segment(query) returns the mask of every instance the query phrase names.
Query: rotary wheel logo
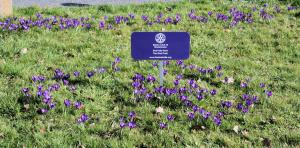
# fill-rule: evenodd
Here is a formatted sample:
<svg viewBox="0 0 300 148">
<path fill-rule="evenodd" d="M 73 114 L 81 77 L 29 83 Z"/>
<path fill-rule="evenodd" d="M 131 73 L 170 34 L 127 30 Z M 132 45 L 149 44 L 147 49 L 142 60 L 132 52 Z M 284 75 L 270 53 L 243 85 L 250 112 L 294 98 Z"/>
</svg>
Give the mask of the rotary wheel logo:
<svg viewBox="0 0 300 148">
<path fill-rule="evenodd" d="M 166 38 L 166 37 L 163 33 L 159 33 L 155 35 L 155 39 L 157 43 L 161 43 L 160 44 L 165 42 Z"/>
</svg>

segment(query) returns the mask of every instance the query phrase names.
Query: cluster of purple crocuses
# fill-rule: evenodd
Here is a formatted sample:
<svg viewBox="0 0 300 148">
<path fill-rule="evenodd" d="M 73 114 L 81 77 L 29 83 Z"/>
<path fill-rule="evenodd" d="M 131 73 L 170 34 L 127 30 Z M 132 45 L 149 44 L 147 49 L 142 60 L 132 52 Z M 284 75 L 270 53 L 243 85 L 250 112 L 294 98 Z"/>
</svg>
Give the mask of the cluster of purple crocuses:
<svg viewBox="0 0 300 148">
<path fill-rule="evenodd" d="M 161 121 L 160 123 L 159 121 L 159 127 L 160 129 L 164 129 L 168 127 L 168 124 L 165 122 Z M 174 121 L 175 117 L 171 114 L 170 114 L 166 116 L 167 121 L 169 122 Z"/>
<path fill-rule="evenodd" d="M 210 119 L 218 126 L 222 124 L 222 121 L 227 114 L 226 110 L 233 108 L 244 113 L 247 113 L 254 103 L 259 101 L 257 95 L 251 95 L 247 90 L 249 87 L 249 79 L 240 81 L 240 89 L 245 93 L 241 95 L 240 99 L 232 100 L 221 100 L 220 105 L 220 111 L 214 111 L 212 112 L 205 109 L 202 102 L 206 99 L 212 98 L 216 96 L 220 93 L 213 84 L 210 89 L 206 88 L 201 85 L 201 77 L 212 78 L 216 78 L 225 84 L 223 85 L 230 85 L 229 77 L 223 76 L 223 69 L 221 65 L 218 65 L 213 68 L 204 68 L 194 64 L 185 64 L 183 60 L 174 61 L 174 66 L 178 67 L 183 73 L 176 75 L 171 85 L 161 86 L 157 83 L 156 79 L 153 75 L 149 74 L 147 76 L 137 73 L 133 76 L 131 85 L 133 89 L 133 92 L 137 102 L 144 100 L 149 101 L 154 101 L 154 98 L 158 99 L 158 104 L 161 99 L 165 99 L 169 101 L 179 101 L 185 108 L 184 112 L 186 113 L 188 120 L 197 122 L 198 120 L 205 121 Z M 55 80 L 55 83 L 47 87 L 48 86 L 43 85 L 47 78 L 39 75 L 32 77 L 33 85 L 34 88 L 22 88 L 22 91 L 25 98 L 34 99 L 39 99 L 47 106 L 38 109 L 38 113 L 45 114 L 51 109 L 55 108 L 56 104 L 52 94 L 60 90 L 62 85 L 66 86 L 74 94 L 76 90 L 75 84 L 69 83 L 70 79 L 75 79 L 80 76 L 80 71 L 74 71 L 72 75 L 63 71 L 60 69 L 54 69 L 54 76 L 50 79 Z M 120 120 L 120 127 L 123 128 L 127 126 L 131 129 L 137 127 L 135 117 L 136 119 L 136 113 L 132 111 L 128 113 L 128 117 L 122 117 Z M 70 99 L 65 99 L 64 104 L 67 108 L 74 107 L 74 109 L 82 109 L 84 106 L 83 102 L 77 101 L 72 102 Z M 106 72 L 106 68 L 102 67 L 87 72 L 86 77 L 89 78 L 93 77 L 96 73 L 100 74 Z M 270 97 L 273 95 L 272 91 L 266 89 L 266 84 L 260 83 L 259 87 L 261 88 L 266 97 Z M 112 63 L 112 67 L 111 68 L 113 72 L 121 70 L 117 66 L 121 60 L 118 56 Z M 82 123 L 88 120 L 89 118 L 88 114 L 83 113 L 77 120 L 78 123 Z M 185 78 L 185 72 L 197 74 L 195 78 L 191 79 Z M 158 123 L 161 129 L 167 128 L 168 124 L 162 121 Z M 175 117 L 170 114 L 165 118 L 169 121 L 173 121 Z M 166 68 L 170 65 L 171 61 L 163 61 L 164 65 Z M 153 64 L 154 68 L 158 66 L 155 61 Z M 36 89 L 36 96 L 32 93 Z M 224 77 L 224 81 L 220 79 Z M 196 105 L 200 103 L 201 105 Z"/>
<path fill-rule="evenodd" d="M 163 18 L 164 16 L 164 14 L 163 13 L 159 13 L 158 15 L 154 17 L 154 19 L 149 18 L 147 15 L 142 15 L 141 18 L 146 24 L 150 26 L 154 24 L 163 24 L 165 25 L 170 24 L 174 24 L 174 25 L 178 24 L 181 20 L 181 15 L 179 14 L 177 14 L 173 17 L 169 17 L 171 16 Z"/>
<path fill-rule="evenodd" d="M 5 31 L 28 31 L 33 28 L 45 28 L 51 30 L 64 30 L 74 28 L 95 29 L 108 30 L 115 29 L 118 25 L 123 24 L 133 23 L 136 18 L 136 14 L 130 13 L 125 16 L 118 15 L 110 17 L 104 15 L 103 19 L 97 20 L 95 18 L 83 17 L 77 18 L 73 18 L 58 16 L 45 17 L 41 14 L 37 13 L 35 18 L 31 18 L 27 19 L 23 17 L 18 17 L 8 18 L 3 22 L 0 21 L 0 30 Z M 225 14 L 218 12 L 207 11 L 207 16 L 197 16 L 195 11 L 193 8 L 187 15 L 190 20 L 195 20 L 203 23 L 207 23 L 209 19 L 214 19 L 218 21 L 225 22 L 230 21 L 229 27 L 234 27 L 240 22 L 252 23 L 254 19 L 252 14 L 258 9 L 255 7 L 252 8 L 252 13 L 246 13 L 241 11 L 234 7 L 229 10 L 229 14 Z M 182 21 L 182 16 L 178 13 L 171 17 L 169 14 L 163 14 L 162 12 L 153 18 L 151 18 L 146 14 L 141 15 L 141 19 L 148 25 L 150 26 L 154 24 L 161 24 L 166 25 L 171 24 L 176 25 Z M 275 16 L 270 13 L 279 13 L 283 11 L 279 6 L 275 5 L 272 11 L 267 9 L 268 5 L 263 5 L 259 12 L 259 14 L 263 19 L 268 20 Z M 287 6 L 287 10 L 290 11 L 297 9 L 297 7 L 293 6 Z M 213 16 L 215 13 L 215 17 Z"/>
<path fill-rule="evenodd" d="M 129 128 L 131 129 L 136 127 L 137 126 L 135 121 L 136 115 L 137 114 L 133 111 L 132 111 L 128 113 L 128 117 L 126 118 L 127 117 L 122 117 L 120 118 L 120 122 L 119 124 L 120 128 L 130 127 Z"/>
<path fill-rule="evenodd" d="M 44 83 L 47 79 L 45 76 L 38 75 L 34 76 L 32 76 L 32 80 L 33 84 L 31 88 L 25 87 L 27 88 L 22 88 L 22 92 L 24 96 L 24 99 L 28 100 L 31 99 L 37 99 L 41 101 L 44 105 L 44 107 L 38 109 L 37 112 L 41 114 L 45 114 L 50 110 L 54 109 L 56 107 L 56 103 L 54 97 L 53 99 L 53 94 L 57 91 L 59 91 L 62 87 L 60 86 L 64 86 L 72 93 L 76 93 L 76 86 L 74 83 L 70 83 L 71 79 L 80 79 L 80 72 L 78 71 L 74 71 L 73 74 L 67 73 L 60 69 L 55 69 L 54 72 L 53 77 L 48 79 L 48 80 L 55 80 L 55 82 L 49 86 Z M 77 101 L 72 102 L 70 99 L 64 99 L 64 104 L 67 108 L 74 107 L 74 109 L 82 109 L 84 106 L 83 102 Z M 86 77 L 89 78 L 93 77 L 96 73 L 100 74 L 106 72 L 106 68 L 102 67 L 100 67 L 86 73 Z M 77 119 L 78 123 L 82 123 L 88 120 L 89 119 L 88 115 L 84 114 L 83 114 Z M 118 70 L 120 69 L 116 66 L 120 61 L 119 57 L 115 58 L 115 59 L 113 63 L 112 70 L 113 72 Z"/>
<path fill-rule="evenodd" d="M 241 98 L 233 101 L 229 100 L 221 100 L 220 105 L 223 111 L 216 112 L 213 116 L 213 113 L 205 109 L 204 110 L 204 106 L 198 106 L 199 102 L 200 102 L 211 97 L 217 96 L 218 92 L 216 88 L 208 89 L 209 88 L 200 87 L 201 76 L 194 79 L 188 79 L 184 78 L 183 74 L 178 74 L 173 81 L 173 87 L 160 86 L 156 83 L 156 79 L 153 75 L 143 76 L 142 74 L 136 73 L 132 79 L 132 84 L 133 92 L 135 96 L 136 100 L 141 101 L 141 100 L 152 101 L 153 98 L 163 98 L 169 100 L 174 97 L 178 99 L 186 108 L 187 119 L 191 120 L 196 120 L 196 116 L 202 117 L 203 120 L 212 119 L 213 122 L 218 126 L 222 124 L 222 120 L 226 114 L 226 109 L 235 107 L 238 111 L 242 111 L 243 113 L 247 113 L 254 103 L 258 103 L 258 96 L 249 94 L 246 90 L 248 89 L 249 85 L 248 86 L 249 81 L 241 81 L 239 88 L 248 93 L 242 94 Z M 213 68 L 203 68 L 198 66 L 194 64 L 186 65 L 183 61 L 179 60 L 175 62 L 176 66 L 181 69 L 187 69 L 192 70 L 193 73 L 197 73 L 202 76 L 217 76 L 220 80 L 222 76 L 222 66 L 218 65 Z M 270 97 L 272 96 L 272 91 L 264 89 L 263 92 L 265 92 L 265 96 Z M 228 77 L 225 77 L 223 82 L 225 86 L 229 84 Z M 167 123 L 160 122 L 160 128 L 164 128 L 167 127 Z M 261 82 L 260 87 L 265 88 L 265 84 Z M 171 62 L 164 62 L 166 67 Z M 153 66 L 155 67 L 158 65 L 154 61 Z"/>
</svg>

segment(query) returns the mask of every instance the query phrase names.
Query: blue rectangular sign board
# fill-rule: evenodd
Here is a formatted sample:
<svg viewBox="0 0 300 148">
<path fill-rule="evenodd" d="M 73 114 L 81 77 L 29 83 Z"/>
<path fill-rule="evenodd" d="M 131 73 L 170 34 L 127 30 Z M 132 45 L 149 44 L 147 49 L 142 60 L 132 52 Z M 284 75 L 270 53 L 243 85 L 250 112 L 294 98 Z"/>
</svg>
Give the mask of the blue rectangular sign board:
<svg viewBox="0 0 300 148">
<path fill-rule="evenodd" d="M 185 32 L 133 32 L 131 36 L 131 54 L 133 59 L 138 60 L 183 60 L 189 58 L 190 46 L 190 37 L 189 33 Z"/>
</svg>

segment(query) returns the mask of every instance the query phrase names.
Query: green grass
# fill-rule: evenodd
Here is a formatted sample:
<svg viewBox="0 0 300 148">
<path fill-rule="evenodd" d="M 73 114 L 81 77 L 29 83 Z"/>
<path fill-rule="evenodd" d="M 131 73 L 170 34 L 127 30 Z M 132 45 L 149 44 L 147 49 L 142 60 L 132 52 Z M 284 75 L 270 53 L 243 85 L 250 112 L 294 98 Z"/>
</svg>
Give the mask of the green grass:
<svg viewBox="0 0 300 148">
<path fill-rule="evenodd" d="M 181 2 L 179 3 L 167 3 L 115 6 L 98 6 L 78 8 L 51 8 L 43 9 L 34 7 L 13 10 L 16 16 L 33 17 L 38 11 L 47 17 L 53 15 L 75 17 L 85 16 L 98 18 L 103 16 L 126 15 L 130 12 L 137 14 L 136 23 L 130 26 L 122 24 L 116 30 L 102 31 L 98 29 L 87 30 L 77 29 L 71 29 L 64 31 L 50 31 L 43 29 L 33 29 L 28 32 L 0 32 L 0 147 L 7 147 L 23 146 L 30 147 L 61 147 L 74 146 L 97 147 L 197 147 L 201 146 L 214 147 L 260 147 L 264 146 L 263 139 L 269 139 L 274 147 L 300 147 L 300 38 L 300 20 L 295 11 L 288 12 L 285 5 L 274 2 L 270 3 L 271 7 L 278 4 L 283 10 L 270 21 L 262 21 L 256 11 L 254 24 L 238 24 L 236 28 L 224 29 L 225 24 L 214 20 L 204 24 L 197 22 L 188 21 L 187 14 L 192 8 L 196 9 L 198 15 L 206 13 L 211 10 L 215 12 L 227 12 L 232 6 L 249 11 L 255 3 L 242 2 L 238 3 L 230 2 L 196 2 L 192 3 Z M 225 76 L 231 76 L 238 82 L 247 78 L 251 79 L 250 85 L 252 92 L 257 93 L 262 91 L 258 88 L 260 82 L 265 82 L 269 90 L 273 90 L 273 96 L 266 102 L 264 97 L 259 98 L 262 103 L 257 104 L 246 114 L 233 110 L 231 115 L 226 116 L 221 126 L 217 127 L 211 122 L 203 124 L 188 121 L 182 105 L 174 109 L 165 104 L 165 113 L 161 115 L 153 114 L 157 106 L 155 103 L 143 102 L 137 103 L 132 100 L 131 77 L 136 73 L 158 75 L 158 70 L 152 67 L 150 61 L 134 62 L 130 55 L 130 36 L 132 31 L 160 31 L 163 27 L 167 31 L 188 31 L 191 35 L 191 56 L 185 63 L 198 65 L 204 67 L 213 67 L 221 63 Z M 44 105 L 33 101 L 29 102 L 29 110 L 25 112 L 20 88 L 32 86 L 31 75 L 44 75 L 51 79 L 55 67 L 69 73 L 79 69 L 82 73 L 77 89 L 77 95 L 72 95 L 63 85 L 61 91 L 54 93 L 54 99 L 57 103 L 57 107 L 44 116 L 36 113 L 37 108 Z M 205 101 L 202 106 L 215 113 L 219 110 L 218 105 L 220 100 L 230 100 L 242 94 L 242 90 L 238 89 L 235 85 L 230 86 L 222 85 L 218 90 L 218 95 Z M 160 12 L 164 12 L 168 15 L 182 14 L 183 21 L 178 25 L 156 25 L 149 27 L 143 24 L 140 17 L 143 13 L 153 17 Z M 115 57 L 121 57 L 122 61 L 119 66 L 122 70 L 116 73 L 110 72 L 96 76 L 90 79 L 85 78 L 85 72 L 101 66 L 109 68 Z M 132 110 L 136 111 L 138 118 L 137 122 L 138 127 L 132 130 L 119 128 L 119 118 Z M 75 110 L 64 107 L 63 102 L 66 97 L 73 101 L 79 100 L 84 102 L 84 110 Z M 174 78 L 180 71 L 173 63 L 166 68 L 169 72 L 166 77 L 166 85 L 171 86 Z M 176 115 L 176 120 L 169 123 L 169 129 L 159 130 L 158 123 L 169 113 Z M 86 124 L 77 124 L 76 120 L 81 113 L 86 113 L 92 118 Z M 206 130 L 190 130 L 193 124 L 206 126 Z M 248 131 L 247 135 L 233 132 L 233 126 L 239 126 L 241 131 Z M 199 85 L 213 88 L 202 80 Z M 28 48 L 26 55 L 21 53 L 22 48 Z M 166 7 L 173 8 L 171 12 L 166 12 Z M 53 84 L 55 80 L 50 80 L 45 84 Z M 230 92 L 226 96 L 225 91 Z"/>
</svg>

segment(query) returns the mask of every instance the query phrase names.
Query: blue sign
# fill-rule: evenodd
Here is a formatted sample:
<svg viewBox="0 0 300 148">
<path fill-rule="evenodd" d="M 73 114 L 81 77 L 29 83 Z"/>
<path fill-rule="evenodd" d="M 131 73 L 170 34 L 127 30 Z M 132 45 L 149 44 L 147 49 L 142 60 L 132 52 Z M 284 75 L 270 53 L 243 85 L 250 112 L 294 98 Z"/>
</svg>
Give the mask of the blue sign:
<svg viewBox="0 0 300 148">
<path fill-rule="evenodd" d="M 131 36 L 131 54 L 133 59 L 138 60 L 181 60 L 189 58 L 190 46 L 190 35 L 186 32 L 133 32 Z"/>
</svg>

